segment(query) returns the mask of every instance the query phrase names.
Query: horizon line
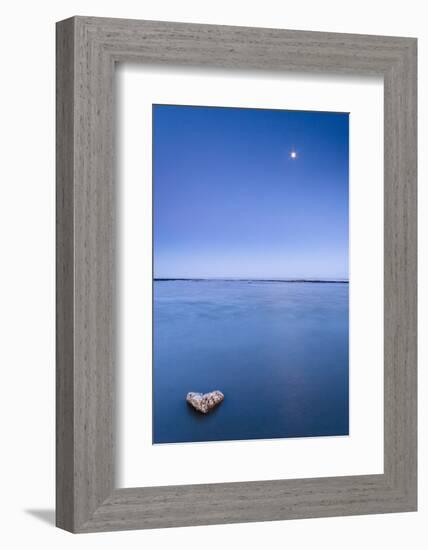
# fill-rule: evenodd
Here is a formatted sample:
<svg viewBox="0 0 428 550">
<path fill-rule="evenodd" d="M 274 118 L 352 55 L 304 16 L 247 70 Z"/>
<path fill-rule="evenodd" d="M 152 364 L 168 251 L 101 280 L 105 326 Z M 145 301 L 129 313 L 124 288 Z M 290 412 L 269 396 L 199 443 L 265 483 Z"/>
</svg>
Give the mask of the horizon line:
<svg viewBox="0 0 428 550">
<path fill-rule="evenodd" d="M 279 282 L 302 283 L 349 283 L 349 279 L 335 278 L 262 278 L 240 277 L 153 277 L 153 281 L 157 282 L 180 281 L 218 281 L 241 282 Z"/>
</svg>

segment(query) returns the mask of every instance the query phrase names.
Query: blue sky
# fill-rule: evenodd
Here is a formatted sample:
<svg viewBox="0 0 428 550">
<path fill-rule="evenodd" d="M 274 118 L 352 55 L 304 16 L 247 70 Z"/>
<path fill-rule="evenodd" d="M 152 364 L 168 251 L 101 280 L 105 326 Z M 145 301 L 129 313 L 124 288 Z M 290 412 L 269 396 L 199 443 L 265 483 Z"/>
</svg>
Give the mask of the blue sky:
<svg viewBox="0 0 428 550">
<path fill-rule="evenodd" d="M 348 175 L 349 117 L 347 113 L 336 113 L 230 108 L 153 105 L 154 277 L 348 278 Z M 293 160 L 290 155 L 293 150 L 298 154 Z"/>
</svg>

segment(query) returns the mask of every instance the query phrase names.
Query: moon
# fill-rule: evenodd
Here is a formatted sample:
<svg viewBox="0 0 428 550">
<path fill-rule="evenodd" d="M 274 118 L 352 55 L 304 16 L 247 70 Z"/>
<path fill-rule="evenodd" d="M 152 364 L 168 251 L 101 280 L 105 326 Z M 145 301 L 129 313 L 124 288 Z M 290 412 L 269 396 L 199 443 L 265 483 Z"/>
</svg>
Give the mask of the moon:
<svg viewBox="0 0 428 550">
<path fill-rule="evenodd" d="M 296 159 L 297 157 L 297 152 L 295 151 L 291 151 L 290 154 L 290 158 L 292 159 Z"/>
</svg>

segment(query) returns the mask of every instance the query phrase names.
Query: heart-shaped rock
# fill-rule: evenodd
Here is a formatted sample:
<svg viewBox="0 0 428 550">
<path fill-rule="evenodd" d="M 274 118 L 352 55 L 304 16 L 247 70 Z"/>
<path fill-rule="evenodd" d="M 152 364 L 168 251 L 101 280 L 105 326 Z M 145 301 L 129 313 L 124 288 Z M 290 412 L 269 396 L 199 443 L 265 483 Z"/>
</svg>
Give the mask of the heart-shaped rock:
<svg viewBox="0 0 428 550">
<path fill-rule="evenodd" d="M 211 410 L 224 400 L 224 396 L 222 392 L 216 390 L 205 394 L 193 392 L 189 392 L 186 398 L 187 402 L 191 405 L 198 411 L 204 414 L 208 413 Z"/>
</svg>

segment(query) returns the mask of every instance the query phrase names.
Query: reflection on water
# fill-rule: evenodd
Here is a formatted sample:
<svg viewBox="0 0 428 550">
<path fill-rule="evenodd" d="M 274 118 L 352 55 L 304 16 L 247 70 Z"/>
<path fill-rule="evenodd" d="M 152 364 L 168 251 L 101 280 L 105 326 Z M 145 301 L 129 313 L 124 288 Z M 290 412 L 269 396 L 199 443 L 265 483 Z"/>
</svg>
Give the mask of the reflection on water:
<svg viewBox="0 0 428 550">
<path fill-rule="evenodd" d="M 154 291 L 153 443 L 163 443 L 340 435 L 348 435 L 348 283 L 315 283 L 240 281 L 155 281 Z M 206 416 L 196 412 L 185 401 L 188 391 L 207 392 L 216 389 L 225 394 L 225 401 Z"/>
</svg>

